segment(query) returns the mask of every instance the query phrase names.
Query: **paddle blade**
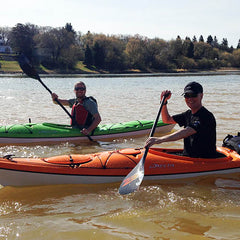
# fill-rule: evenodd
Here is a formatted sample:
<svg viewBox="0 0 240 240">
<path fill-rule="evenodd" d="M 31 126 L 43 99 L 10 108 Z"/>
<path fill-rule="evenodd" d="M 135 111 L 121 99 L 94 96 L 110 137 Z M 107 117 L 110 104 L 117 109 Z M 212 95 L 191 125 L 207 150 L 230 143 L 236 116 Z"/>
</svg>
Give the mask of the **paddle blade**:
<svg viewBox="0 0 240 240">
<path fill-rule="evenodd" d="M 132 193 L 138 189 L 143 179 L 144 175 L 144 165 L 149 148 L 150 147 L 146 147 L 145 150 L 143 157 L 141 159 L 137 165 L 125 178 L 121 184 L 119 190 L 120 195 Z M 156 118 L 153 126 L 151 130 L 150 136 L 151 138 L 154 134 L 157 124 L 163 105 L 165 100 L 168 95 L 165 94 L 161 102 L 157 117 Z"/>
<path fill-rule="evenodd" d="M 121 184 L 119 188 L 119 193 L 122 195 L 128 194 L 133 192 L 137 190 L 138 190 L 139 187 L 143 179 L 144 175 L 144 159 L 142 158 L 132 171 L 125 177 Z"/>
<path fill-rule="evenodd" d="M 40 80 L 40 78 L 38 74 L 32 65 L 27 57 L 23 54 L 21 54 L 18 59 L 19 64 L 24 73 L 28 76 L 35 79 Z"/>
</svg>

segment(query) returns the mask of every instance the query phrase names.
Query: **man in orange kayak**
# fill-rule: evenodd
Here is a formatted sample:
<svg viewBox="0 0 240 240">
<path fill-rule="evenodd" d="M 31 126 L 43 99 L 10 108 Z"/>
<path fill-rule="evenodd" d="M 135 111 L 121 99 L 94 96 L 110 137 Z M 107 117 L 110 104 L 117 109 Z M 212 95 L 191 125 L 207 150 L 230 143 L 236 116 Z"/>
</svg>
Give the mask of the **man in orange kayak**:
<svg viewBox="0 0 240 240">
<path fill-rule="evenodd" d="M 203 88 L 200 83 L 194 82 L 190 82 L 185 86 L 183 95 L 185 99 L 186 104 L 190 109 L 185 112 L 175 115 L 171 116 L 168 111 L 167 106 L 167 100 L 171 98 L 171 91 L 167 90 L 161 93 L 161 100 L 165 94 L 169 94 L 163 106 L 161 114 L 164 123 L 174 124 L 178 123 L 180 127 L 185 127 L 169 135 L 161 137 L 153 137 L 149 138 L 146 142 L 145 147 L 150 147 L 155 144 L 159 144 L 165 142 L 175 141 L 180 139 L 184 139 L 184 146 L 183 155 L 193 157 L 213 158 L 216 157 L 216 121 L 214 115 L 203 106 L 202 105 L 203 92 Z"/>
<path fill-rule="evenodd" d="M 98 109 L 96 101 L 93 97 L 86 97 L 86 86 L 84 82 L 77 82 L 74 87 L 74 91 L 76 95 L 76 98 L 67 100 L 63 99 L 59 99 L 57 94 L 53 93 L 52 94 L 52 98 L 54 103 L 56 103 L 56 98 L 62 105 L 66 105 L 72 108 L 72 113 L 71 111 L 72 118 L 71 125 L 80 128 L 82 133 L 85 135 L 89 135 L 98 125 L 101 121 L 101 117 L 98 111 Z"/>
</svg>

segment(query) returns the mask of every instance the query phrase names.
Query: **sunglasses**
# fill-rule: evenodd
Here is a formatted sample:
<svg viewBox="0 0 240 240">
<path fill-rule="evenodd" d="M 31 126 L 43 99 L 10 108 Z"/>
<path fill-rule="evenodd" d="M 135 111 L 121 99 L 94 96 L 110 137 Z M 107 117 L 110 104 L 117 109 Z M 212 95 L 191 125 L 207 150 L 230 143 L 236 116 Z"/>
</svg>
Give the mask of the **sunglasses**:
<svg viewBox="0 0 240 240">
<path fill-rule="evenodd" d="M 84 87 L 75 87 L 75 91 L 79 91 L 77 90 L 83 91 L 87 89 Z"/>
<path fill-rule="evenodd" d="M 194 93 L 186 93 L 185 95 L 184 93 L 184 98 L 195 98 L 199 95 L 198 94 Z"/>
</svg>

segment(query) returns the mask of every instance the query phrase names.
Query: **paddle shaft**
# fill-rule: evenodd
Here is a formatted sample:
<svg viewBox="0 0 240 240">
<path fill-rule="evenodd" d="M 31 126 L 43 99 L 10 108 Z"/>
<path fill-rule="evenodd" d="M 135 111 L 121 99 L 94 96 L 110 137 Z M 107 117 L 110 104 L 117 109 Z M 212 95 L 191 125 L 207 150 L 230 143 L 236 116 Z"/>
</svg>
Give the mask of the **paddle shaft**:
<svg viewBox="0 0 240 240">
<path fill-rule="evenodd" d="M 72 116 L 68 111 L 61 103 L 57 98 L 55 100 L 62 109 L 66 112 L 69 117 L 73 120 L 73 117 Z M 52 91 L 43 83 L 39 76 L 38 75 L 38 79 L 37 79 L 45 88 L 52 96 Z M 95 141 L 88 135 L 84 135 L 87 136 L 90 141 Z"/>
<path fill-rule="evenodd" d="M 61 103 L 56 97 L 55 101 L 56 101 L 58 105 L 60 105 L 61 108 L 66 112 L 69 117 L 73 120 L 73 117 L 72 116 L 68 111 Z M 37 80 L 43 85 L 48 92 L 52 95 L 52 91 L 44 84 L 40 78 L 40 76 Z"/>
<path fill-rule="evenodd" d="M 130 173 L 125 177 L 120 186 L 119 191 L 120 194 L 128 194 L 133 192 L 138 189 L 143 179 L 144 175 L 144 165 L 149 149 L 149 147 L 146 147 L 143 155 L 141 159 L 138 164 L 134 167 Z M 162 101 L 161 101 L 159 110 L 157 116 L 150 133 L 149 137 L 151 137 L 154 135 L 155 129 L 156 129 L 159 117 L 162 110 L 163 105 L 168 95 L 164 95 Z"/>
<path fill-rule="evenodd" d="M 154 134 L 156 129 L 159 118 L 163 107 L 165 101 L 168 95 L 164 95 L 162 101 L 161 101 L 159 110 L 153 126 L 150 133 L 149 137 L 153 137 Z M 146 147 L 145 150 L 144 154 L 142 158 L 142 163 L 144 166 L 145 161 L 149 148 L 150 147 Z"/>
<path fill-rule="evenodd" d="M 24 54 L 21 54 L 19 58 L 19 62 L 21 69 L 22 67 L 23 72 L 27 74 L 30 77 L 35 79 L 39 81 L 46 90 L 52 95 L 52 91 L 44 84 L 37 72 L 30 62 Z M 69 112 L 62 104 L 58 99 L 55 99 L 55 100 L 59 106 L 63 109 L 68 116 L 73 120 L 73 117 Z M 87 136 L 90 141 L 95 141 L 88 135 L 84 135 Z"/>
<path fill-rule="evenodd" d="M 62 108 L 73 121 L 73 117 L 72 116 L 67 110 L 61 103 L 58 99 L 55 99 L 55 100 Z M 45 87 L 45 88 L 52 96 L 52 91 L 44 84 L 40 78 L 39 76 L 37 80 Z M 95 141 L 88 135 L 84 135 L 87 136 L 90 141 Z"/>
</svg>

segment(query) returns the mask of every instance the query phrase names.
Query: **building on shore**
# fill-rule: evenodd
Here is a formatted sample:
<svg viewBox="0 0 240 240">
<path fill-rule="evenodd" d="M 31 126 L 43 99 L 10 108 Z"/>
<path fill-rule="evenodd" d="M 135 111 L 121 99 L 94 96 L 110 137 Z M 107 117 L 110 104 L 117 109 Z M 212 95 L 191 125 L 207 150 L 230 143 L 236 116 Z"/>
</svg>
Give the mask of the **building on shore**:
<svg viewBox="0 0 240 240">
<path fill-rule="evenodd" d="M 0 53 L 12 53 L 12 48 L 10 46 L 6 45 L 5 44 L 3 40 L 1 38 L 0 41 Z"/>
</svg>

